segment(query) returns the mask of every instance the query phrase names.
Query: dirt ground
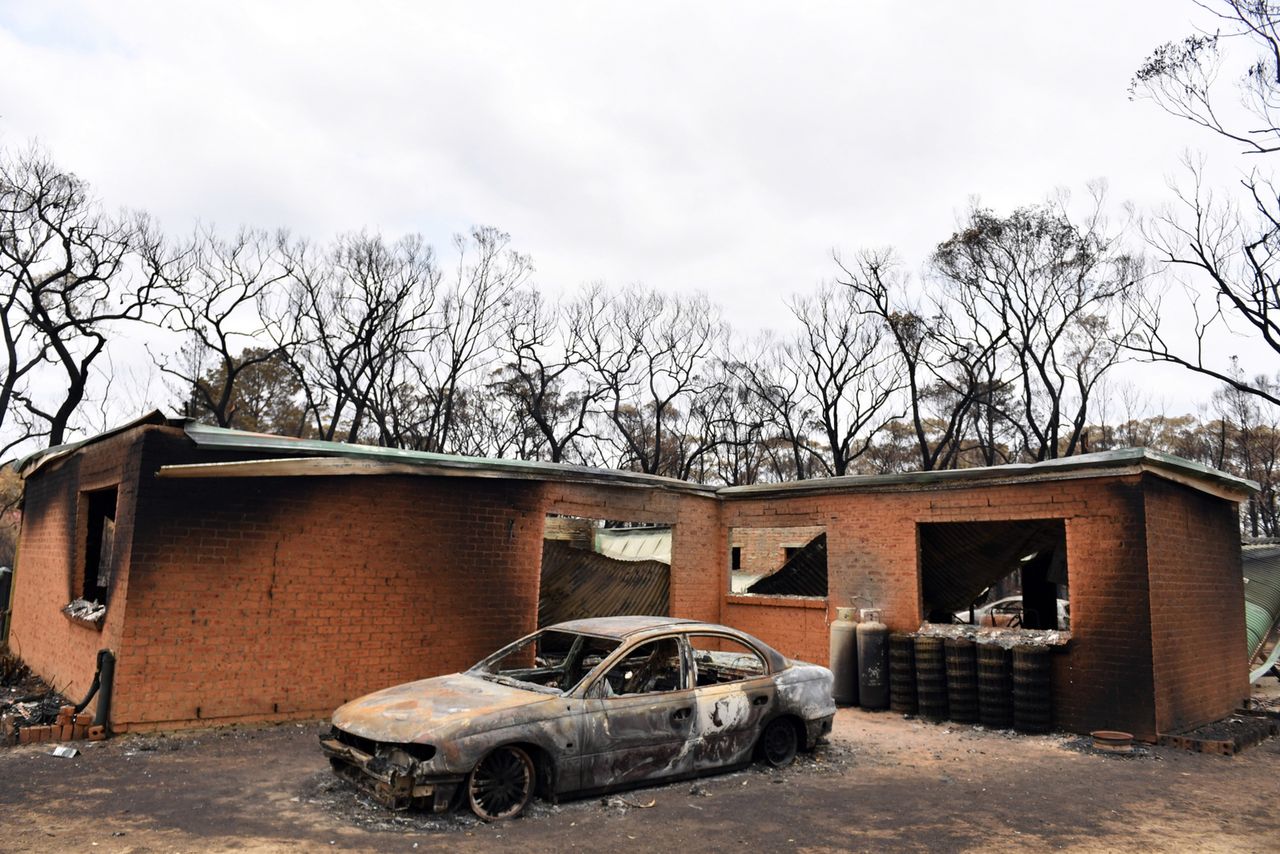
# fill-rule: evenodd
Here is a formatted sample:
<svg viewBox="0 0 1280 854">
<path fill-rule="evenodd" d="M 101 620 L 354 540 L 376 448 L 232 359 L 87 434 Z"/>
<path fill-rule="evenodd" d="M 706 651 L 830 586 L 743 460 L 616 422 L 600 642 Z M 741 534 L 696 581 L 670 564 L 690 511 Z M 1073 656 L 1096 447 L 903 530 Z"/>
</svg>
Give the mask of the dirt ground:
<svg viewBox="0 0 1280 854">
<path fill-rule="evenodd" d="M 1097 754 L 1071 736 L 1028 737 L 850 709 L 839 712 L 831 742 L 782 773 L 757 769 L 553 806 L 537 802 L 526 816 L 506 824 L 484 825 L 464 814 L 444 818 L 391 813 L 365 800 L 331 776 L 316 744 L 319 723 L 120 737 L 103 743 L 80 743 L 82 754 L 69 760 L 49 755 L 50 745 L 24 745 L 0 751 L 0 850 L 125 852 L 342 850 L 346 851 L 613 850 L 768 850 L 965 851 L 978 849 L 1104 851 L 1275 851 L 1280 832 L 1280 739 L 1272 739 L 1231 759 L 1153 747 L 1127 758 Z"/>
</svg>

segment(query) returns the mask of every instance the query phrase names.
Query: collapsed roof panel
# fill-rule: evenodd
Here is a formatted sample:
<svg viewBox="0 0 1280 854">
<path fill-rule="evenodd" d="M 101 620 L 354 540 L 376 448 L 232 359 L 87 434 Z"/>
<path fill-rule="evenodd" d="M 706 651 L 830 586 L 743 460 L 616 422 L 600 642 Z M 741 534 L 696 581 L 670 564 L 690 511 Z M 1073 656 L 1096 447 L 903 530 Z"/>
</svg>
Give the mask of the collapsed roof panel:
<svg viewBox="0 0 1280 854">
<path fill-rule="evenodd" d="M 824 597 L 828 592 L 827 536 L 823 532 L 812 539 L 774 572 L 759 579 L 747 588 L 746 592 L 752 594 L 807 596 Z"/>
<path fill-rule="evenodd" d="M 575 548 L 563 541 L 543 540 L 542 573 L 538 607 L 538 625 L 542 626 L 591 617 L 644 615 L 662 616 L 669 614 L 669 591 L 670 567 L 658 561 L 649 560 L 633 561 L 619 560 L 591 551 Z"/>
<path fill-rule="evenodd" d="M 1243 572 L 1246 581 L 1244 587 L 1246 628 L 1249 654 L 1252 658 L 1260 652 L 1266 641 L 1280 622 L 1280 544 L 1265 545 L 1247 545 L 1242 548 Z"/>
</svg>

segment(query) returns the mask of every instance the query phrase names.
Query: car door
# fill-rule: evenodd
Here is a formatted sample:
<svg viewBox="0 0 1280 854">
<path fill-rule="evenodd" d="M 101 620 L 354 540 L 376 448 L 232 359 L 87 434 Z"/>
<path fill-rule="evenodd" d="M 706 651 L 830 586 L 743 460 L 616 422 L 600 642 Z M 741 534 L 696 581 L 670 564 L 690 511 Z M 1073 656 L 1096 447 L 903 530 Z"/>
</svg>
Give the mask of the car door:
<svg viewBox="0 0 1280 854">
<path fill-rule="evenodd" d="M 738 764 L 749 760 L 763 723 L 771 716 L 776 699 L 776 689 L 765 659 L 760 653 L 740 639 L 725 634 L 709 633 L 690 633 L 687 638 L 694 674 L 696 706 L 696 728 L 700 735 L 694 754 L 695 768 L 700 771 Z"/>
<path fill-rule="evenodd" d="M 694 769 L 692 745 L 696 737 L 695 697 L 686 651 L 677 636 L 670 635 L 638 643 L 627 650 L 588 688 L 579 759 L 581 789 L 594 789 L 687 774 Z"/>
</svg>

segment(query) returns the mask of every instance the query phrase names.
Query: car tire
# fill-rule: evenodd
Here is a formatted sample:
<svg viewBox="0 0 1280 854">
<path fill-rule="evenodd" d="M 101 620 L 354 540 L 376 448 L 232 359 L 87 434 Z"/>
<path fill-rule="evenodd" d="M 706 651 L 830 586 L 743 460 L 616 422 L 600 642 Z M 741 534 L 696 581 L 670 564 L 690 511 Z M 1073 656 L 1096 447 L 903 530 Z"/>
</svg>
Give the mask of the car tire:
<svg viewBox="0 0 1280 854">
<path fill-rule="evenodd" d="M 763 731 L 759 744 L 760 758 L 769 766 L 775 768 L 783 768 L 791 764 L 795 757 L 799 746 L 799 737 L 795 726 L 790 719 L 778 718 L 770 722 Z"/>
<path fill-rule="evenodd" d="M 469 805 L 475 815 L 485 821 L 500 821 L 517 817 L 531 800 L 537 780 L 534 764 L 527 751 L 515 746 L 504 746 L 492 750 L 482 758 L 467 777 L 466 788 Z"/>
</svg>

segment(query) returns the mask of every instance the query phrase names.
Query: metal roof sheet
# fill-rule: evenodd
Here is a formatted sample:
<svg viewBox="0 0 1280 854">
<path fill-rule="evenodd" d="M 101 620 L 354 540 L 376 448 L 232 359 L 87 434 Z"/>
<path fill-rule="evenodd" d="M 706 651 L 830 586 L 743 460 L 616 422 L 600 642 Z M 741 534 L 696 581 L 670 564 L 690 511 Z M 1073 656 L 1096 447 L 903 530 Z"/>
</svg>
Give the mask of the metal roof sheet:
<svg viewBox="0 0 1280 854">
<path fill-rule="evenodd" d="M 996 484 L 1074 479 L 1103 476 L 1113 476 L 1149 472 L 1231 501 L 1241 501 L 1261 488 L 1257 482 L 1235 476 L 1183 458 L 1146 448 L 1130 448 L 1067 457 L 1032 463 L 1016 463 L 997 466 L 910 472 L 880 475 L 850 475 L 784 483 L 723 487 L 717 493 L 724 497 L 762 498 L 808 492 L 904 491 L 933 488 L 960 487 L 973 483 Z"/>
<path fill-rule="evenodd" d="M 102 433 L 80 440 L 35 451 L 17 460 L 14 469 L 23 476 L 28 476 L 45 465 L 69 455 L 80 448 L 103 440 L 136 427 L 149 424 L 160 425 L 170 423 L 169 419 L 158 410 L 154 410 L 137 418 L 124 423 Z"/>
<path fill-rule="evenodd" d="M 816 536 L 800 549 L 777 570 L 756 580 L 744 592 L 751 594 L 811 596 L 823 597 L 828 595 L 828 565 L 826 532 Z"/>
<path fill-rule="evenodd" d="M 1024 464 L 883 475 L 854 475 L 777 484 L 762 484 L 718 488 L 655 475 L 539 461 L 480 458 L 316 440 L 300 439 L 219 428 L 185 419 L 167 422 L 181 425 L 197 447 L 229 451 L 244 450 L 260 454 L 280 454 L 278 459 L 166 466 L 159 473 L 167 477 L 228 477 L 385 474 L 397 473 L 601 483 L 651 487 L 724 498 L 760 498 L 808 493 L 878 491 L 887 492 L 945 488 L 1150 473 L 1231 501 L 1241 501 L 1260 489 L 1257 483 L 1182 458 L 1144 448 L 1123 449 Z M 43 451 L 25 458 L 21 464 L 26 473 L 57 457 L 141 423 L 167 420 L 155 411 L 138 420 L 77 443 Z"/>
<path fill-rule="evenodd" d="M 656 527 L 618 528 L 602 528 L 595 531 L 595 543 L 597 551 L 612 558 L 629 561 L 646 560 L 655 560 L 669 565 L 671 561 L 672 541 L 672 531 L 669 526 Z"/>
<path fill-rule="evenodd" d="M 223 429 L 187 420 L 183 428 L 198 447 L 219 450 L 249 450 L 259 453 L 280 453 L 282 458 L 251 461 L 169 466 L 162 467 L 161 476 L 178 477 L 227 477 L 337 475 L 370 475 L 396 473 L 621 484 L 654 487 L 713 496 L 715 487 L 650 474 L 530 460 L 481 458 L 402 449 L 286 437 Z"/>
<path fill-rule="evenodd" d="M 647 620 L 660 619 L 670 621 L 670 617 L 654 618 L 669 613 L 669 566 L 656 561 L 620 561 L 592 551 L 575 548 L 562 541 L 543 540 L 541 585 L 538 606 L 538 625 L 543 626 L 591 617 L 615 617 L 644 615 Z"/>
<path fill-rule="evenodd" d="M 1247 545 L 1242 548 L 1243 574 L 1246 580 L 1244 587 L 1245 603 L 1245 616 L 1249 655 L 1251 659 L 1260 651 L 1267 638 L 1280 621 L 1280 545 Z"/>
</svg>

